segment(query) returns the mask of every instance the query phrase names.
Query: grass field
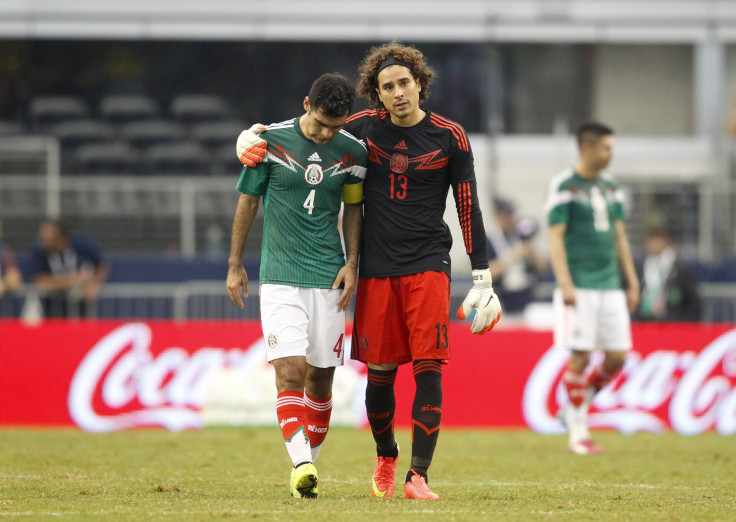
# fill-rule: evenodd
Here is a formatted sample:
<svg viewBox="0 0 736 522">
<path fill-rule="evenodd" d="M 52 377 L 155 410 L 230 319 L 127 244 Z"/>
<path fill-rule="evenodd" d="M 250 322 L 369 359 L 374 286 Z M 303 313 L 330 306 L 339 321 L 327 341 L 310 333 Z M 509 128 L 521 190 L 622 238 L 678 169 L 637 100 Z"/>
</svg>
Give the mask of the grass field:
<svg viewBox="0 0 736 522">
<path fill-rule="evenodd" d="M 644 434 L 626 436 L 613 432 L 596 433 L 598 442 L 606 449 L 605 455 L 581 457 L 565 452 L 566 437 L 540 435 L 526 431 L 443 431 L 430 475 L 430 486 L 443 497 L 439 502 L 404 500 L 400 485 L 394 498 L 381 500 L 370 498 L 370 478 L 375 458 L 370 432 L 333 427 L 317 466 L 320 473 L 320 498 L 311 501 L 288 497 L 289 462 L 277 428 L 267 428 L 225 428 L 173 433 L 156 429 L 104 434 L 91 434 L 73 430 L 0 429 L 0 517 L 33 520 L 199 520 L 220 519 L 316 521 L 321 520 L 379 521 L 384 520 L 736 520 L 736 440 L 710 433 L 694 437 Z M 404 476 L 409 462 L 410 433 L 402 431 L 397 436 L 404 450 L 397 475 Z"/>
</svg>

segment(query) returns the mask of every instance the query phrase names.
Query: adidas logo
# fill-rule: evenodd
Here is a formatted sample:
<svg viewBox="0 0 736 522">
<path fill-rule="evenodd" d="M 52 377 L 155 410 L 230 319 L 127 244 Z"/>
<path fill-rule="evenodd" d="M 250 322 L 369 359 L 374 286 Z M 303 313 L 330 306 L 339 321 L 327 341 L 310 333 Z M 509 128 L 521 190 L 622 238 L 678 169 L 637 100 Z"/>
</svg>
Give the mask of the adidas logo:
<svg viewBox="0 0 736 522">
<path fill-rule="evenodd" d="M 314 153 L 308 157 L 308 161 L 316 162 L 317 161 L 322 161 L 321 158 L 317 152 Z"/>
<path fill-rule="evenodd" d="M 395 147 L 396 149 L 407 150 L 408 150 L 408 148 L 404 140 L 403 140 L 396 144 Z"/>
</svg>

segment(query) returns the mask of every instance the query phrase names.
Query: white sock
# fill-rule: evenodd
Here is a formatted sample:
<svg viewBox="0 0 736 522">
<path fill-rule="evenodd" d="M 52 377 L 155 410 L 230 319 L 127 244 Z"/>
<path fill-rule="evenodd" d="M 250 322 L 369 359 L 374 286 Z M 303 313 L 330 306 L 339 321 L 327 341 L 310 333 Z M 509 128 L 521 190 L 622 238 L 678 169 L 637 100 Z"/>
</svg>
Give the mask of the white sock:
<svg viewBox="0 0 736 522">
<path fill-rule="evenodd" d="M 588 427 L 588 403 L 583 403 L 580 407 L 576 407 L 572 404 L 568 404 L 565 414 L 569 435 L 569 440 L 571 444 L 577 443 L 590 438 L 590 435 Z"/>
</svg>

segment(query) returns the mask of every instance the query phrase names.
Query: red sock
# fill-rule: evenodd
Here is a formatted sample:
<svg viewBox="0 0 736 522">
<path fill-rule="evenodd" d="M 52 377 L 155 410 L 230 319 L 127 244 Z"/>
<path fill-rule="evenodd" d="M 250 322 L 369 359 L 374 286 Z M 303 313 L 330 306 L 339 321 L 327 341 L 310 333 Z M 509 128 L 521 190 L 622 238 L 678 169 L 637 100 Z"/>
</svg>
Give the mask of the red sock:
<svg viewBox="0 0 736 522">
<path fill-rule="evenodd" d="M 592 386 L 596 392 L 597 392 L 607 385 L 610 382 L 614 375 L 608 371 L 601 362 L 592 372 L 588 378 L 587 382 L 588 386 Z"/>
<path fill-rule="evenodd" d="M 277 417 L 279 424 L 288 453 L 294 466 L 307 462 L 312 462 L 312 456 L 310 446 L 310 442 L 306 430 L 306 412 L 304 404 L 304 396 L 303 392 L 291 391 L 286 391 L 278 394 L 276 408 Z"/>
<path fill-rule="evenodd" d="M 580 407 L 584 401 L 585 397 L 585 393 L 588 383 L 582 372 L 568 368 L 563 375 L 563 381 L 566 386 L 569 402 L 576 407 Z"/>
<path fill-rule="evenodd" d="M 332 408 L 332 403 L 331 396 L 324 399 L 317 399 L 305 393 L 305 397 L 304 401 L 305 405 L 307 425 L 307 433 L 310 440 L 310 444 L 313 450 L 323 443 L 328 431 Z"/>
<path fill-rule="evenodd" d="M 276 408 L 277 418 L 285 441 L 291 440 L 294 434 L 300 429 L 304 430 L 306 423 L 306 412 L 304 404 L 304 393 L 295 391 L 285 391 L 278 394 Z"/>
</svg>

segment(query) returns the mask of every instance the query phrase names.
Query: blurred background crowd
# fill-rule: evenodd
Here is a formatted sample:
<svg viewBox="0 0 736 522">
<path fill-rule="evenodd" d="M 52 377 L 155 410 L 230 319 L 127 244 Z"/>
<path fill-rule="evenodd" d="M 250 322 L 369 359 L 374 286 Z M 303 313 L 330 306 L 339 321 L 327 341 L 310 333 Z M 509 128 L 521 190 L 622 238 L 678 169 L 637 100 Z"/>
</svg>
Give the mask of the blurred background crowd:
<svg viewBox="0 0 736 522">
<path fill-rule="evenodd" d="M 231 221 L 237 197 L 234 187 L 240 168 L 234 153 L 235 137 L 254 122 L 277 122 L 293 115 L 316 73 L 336 71 L 357 79 L 357 65 L 368 47 L 394 38 L 420 47 L 438 74 L 426 107 L 461 123 L 471 137 L 486 224 L 491 265 L 508 317 L 522 320 L 530 303 L 548 303 L 553 284 L 547 256 L 543 203 L 548 179 L 574 162 L 574 128 L 587 119 L 603 120 L 616 130 L 616 151 L 610 170 L 627 191 L 627 226 L 644 286 L 640 320 L 732 321 L 736 319 L 736 203 L 731 92 L 736 92 L 736 6 L 725 0 L 618 1 L 614 0 L 524 0 L 509 2 L 463 0 L 448 4 L 410 0 L 397 7 L 388 2 L 346 6 L 333 2 L 179 2 L 175 6 L 134 0 L 122 6 L 98 8 L 72 0 L 61 5 L 31 2 L 0 5 L 0 218 L 3 222 L 0 303 L 0 316 L 165 317 L 258 317 L 257 304 L 241 312 L 227 302 L 224 282 Z M 89 305 L 49 309 L 49 296 L 63 293 Z M 259 226 L 255 226 L 248 245 L 250 274 L 258 263 Z M 459 295 L 465 292 L 463 252 L 453 256 Z M 49 227 L 62 236 L 62 246 L 48 247 Z M 79 245 L 74 259 L 63 257 L 72 245 Z M 65 276 L 51 282 L 38 274 Z M 368 107 L 361 99 L 355 110 Z"/>
</svg>

